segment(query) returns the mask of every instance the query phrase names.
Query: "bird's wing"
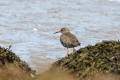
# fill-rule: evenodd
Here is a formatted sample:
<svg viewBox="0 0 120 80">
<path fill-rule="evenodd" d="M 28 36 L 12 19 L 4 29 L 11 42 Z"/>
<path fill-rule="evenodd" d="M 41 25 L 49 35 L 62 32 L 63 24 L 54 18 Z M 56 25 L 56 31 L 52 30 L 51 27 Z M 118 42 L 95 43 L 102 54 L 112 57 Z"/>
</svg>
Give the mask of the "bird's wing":
<svg viewBox="0 0 120 80">
<path fill-rule="evenodd" d="M 81 44 L 79 42 L 77 39 L 73 34 L 69 33 L 67 34 L 61 35 L 60 40 L 63 45 L 63 46 L 68 47 L 74 47 Z"/>
<path fill-rule="evenodd" d="M 71 34 L 67 36 L 70 38 L 72 45 L 73 45 L 75 46 L 80 45 L 80 43 L 76 37 L 76 36 L 71 33 L 69 33 Z"/>
<path fill-rule="evenodd" d="M 62 44 L 72 44 L 71 41 L 67 35 L 61 35 L 60 40 Z"/>
</svg>

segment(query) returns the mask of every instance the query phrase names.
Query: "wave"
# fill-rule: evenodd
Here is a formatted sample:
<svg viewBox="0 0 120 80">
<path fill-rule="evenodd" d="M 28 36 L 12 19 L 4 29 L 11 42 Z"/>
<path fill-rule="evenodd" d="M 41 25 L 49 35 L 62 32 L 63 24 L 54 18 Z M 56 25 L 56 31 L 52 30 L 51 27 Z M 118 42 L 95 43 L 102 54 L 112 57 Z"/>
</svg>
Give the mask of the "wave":
<svg viewBox="0 0 120 80">
<path fill-rule="evenodd" d="M 110 0 L 108 1 L 120 2 L 120 0 Z"/>
</svg>

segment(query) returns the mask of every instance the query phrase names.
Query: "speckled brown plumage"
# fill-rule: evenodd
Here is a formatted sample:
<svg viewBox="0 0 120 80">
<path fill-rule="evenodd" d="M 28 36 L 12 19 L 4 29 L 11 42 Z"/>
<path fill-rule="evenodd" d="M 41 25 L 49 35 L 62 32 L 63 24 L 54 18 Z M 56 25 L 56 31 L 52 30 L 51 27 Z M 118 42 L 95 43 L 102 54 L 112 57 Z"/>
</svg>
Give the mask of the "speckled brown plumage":
<svg viewBox="0 0 120 80">
<path fill-rule="evenodd" d="M 63 33 L 60 37 L 60 41 L 64 47 L 71 48 L 73 48 L 79 46 L 80 44 L 76 37 L 71 33 L 69 32 L 65 32 L 67 33 Z"/>
<path fill-rule="evenodd" d="M 76 36 L 71 33 L 70 32 L 68 28 L 63 28 L 59 31 L 55 33 L 61 32 L 62 34 L 60 37 L 60 41 L 63 46 L 67 48 L 67 54 L 69 54 L 69 52 L 68 48 L 73 48 L 74 50 L 74 47 L 80 46 L 80 43 L 76 37 Z"/>
</svg>

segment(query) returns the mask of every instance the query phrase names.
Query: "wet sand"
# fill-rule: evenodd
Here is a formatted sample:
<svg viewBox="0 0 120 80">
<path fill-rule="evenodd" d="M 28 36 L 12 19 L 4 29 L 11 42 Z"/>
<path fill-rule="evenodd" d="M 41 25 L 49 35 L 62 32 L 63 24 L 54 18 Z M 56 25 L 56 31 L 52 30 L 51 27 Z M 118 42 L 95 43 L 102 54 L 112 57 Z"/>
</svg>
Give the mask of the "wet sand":
<svg viewBox="0 0 120 80">
<path fill-rule="evenodd" d="M 71 32 L 76 35 L 79 40 L 81 43 L 81 47 L 83 47 L 89 44 L 93 45 L 97 42 L 99 42 L 103 40 L 116 40 L 120 39 L 120 2 L 116 0 L 117 1 L 99 0 L 91 0 L 93 1 L 87 0 L 13 0 L 15 1 L 9 0 L 1 0 L 0 3 L 0 45 L 4 47 L 8 47 L 9 45 L 13 45 L 12 46 L 11 50 L 21 57 L 21 59 L 22 59 L 29 63 L 30 66 L 35 69 L 40 73 L 48 69 L 54 61 L 55 61 L 59 58 L 66 56 L 66 49 L 60 44 L 59 39 L 60 34 L 55 35 L 53 33 L 63 27 L 67 27 L 70 28 Z M 77 49 L 80 48 L 79 46 Z"/>
</svg>

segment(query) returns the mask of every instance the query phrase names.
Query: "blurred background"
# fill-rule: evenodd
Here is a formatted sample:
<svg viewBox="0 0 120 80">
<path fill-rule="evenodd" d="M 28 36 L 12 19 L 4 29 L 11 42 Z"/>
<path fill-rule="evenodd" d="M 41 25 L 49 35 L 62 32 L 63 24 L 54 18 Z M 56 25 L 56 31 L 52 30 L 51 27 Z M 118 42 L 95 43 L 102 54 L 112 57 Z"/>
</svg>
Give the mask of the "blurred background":
<svg viewBox="0 0 120 80">
<path fill-rule="evenodd" d="M 4 47 L 8 47 L 9 45 L 13 45 L 12 46 L 11 50 L 17 54 L 20 58 L 24 60 L 34 69 L 39 73 L 43 72 L 49 68 L 53 62 L 54 62 L 58 59 L 64 57 L 62 56 L 66 56 L 66 50 L 61 44 L 59 40 L 59 38 L 60 34 L 52 34 L 56 31 L 63 27 L 68 27 L 71 31 L 72 33 L 76 35 L 78 39 L 81 43 L 81 46 L 77 48 L 83 47 L 89 44 L 93 45 L 97 42 L 99 42 L 103 40 L 119 40 L 120 38 L 120 0 L 0 0 L 0 45 Z"/>
</svg>

